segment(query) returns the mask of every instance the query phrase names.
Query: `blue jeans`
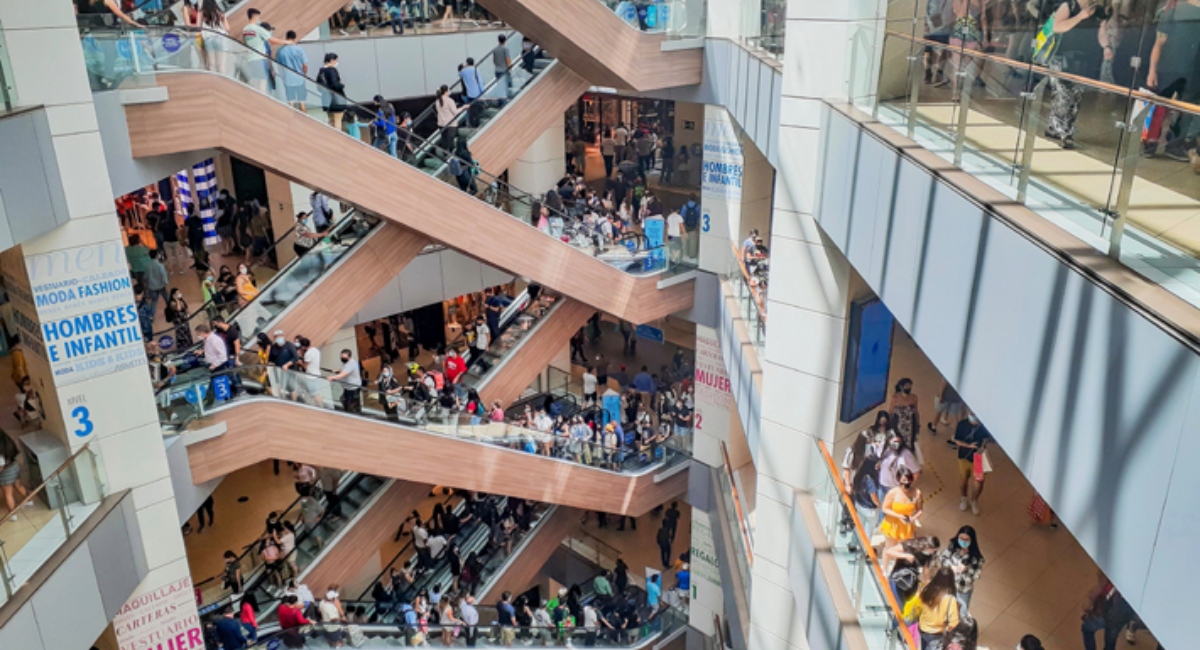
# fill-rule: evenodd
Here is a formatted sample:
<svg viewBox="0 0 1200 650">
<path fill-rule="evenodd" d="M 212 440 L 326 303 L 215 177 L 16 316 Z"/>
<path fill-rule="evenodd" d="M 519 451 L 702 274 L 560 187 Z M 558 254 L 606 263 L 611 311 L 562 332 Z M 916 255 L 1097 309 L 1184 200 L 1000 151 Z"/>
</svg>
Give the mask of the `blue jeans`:
<svg viewBox="0 0 1200 650">
<path fill-rule="evenodd" d="M 391 156 L 395 157 L 397 156 L 398 140 L 398 133 L 391 133 L 387 135 L 388 145 L 389 151 Z"/>
<path fill-rule="evenodd" d="M 1105 619 L 1101 617 L 1090 617 L 1083 620 L 1081 628 L 1085 650 L 1096 650 L 1096 631 L 1104 630 L 1104 646 L 1105 650 L 1115 650 L 1117 640 L 1120 630 L 1124 625 L 1115 627 L 1106 625 Z"/>
<path fill-rule="evenodd" d="M 969 605 L 974 591 L 969 592 L 960 592 L 956 593 L 956 598 L 958 602 L 960 612 L 960 616 L 969 613 Z"/>
</svg>

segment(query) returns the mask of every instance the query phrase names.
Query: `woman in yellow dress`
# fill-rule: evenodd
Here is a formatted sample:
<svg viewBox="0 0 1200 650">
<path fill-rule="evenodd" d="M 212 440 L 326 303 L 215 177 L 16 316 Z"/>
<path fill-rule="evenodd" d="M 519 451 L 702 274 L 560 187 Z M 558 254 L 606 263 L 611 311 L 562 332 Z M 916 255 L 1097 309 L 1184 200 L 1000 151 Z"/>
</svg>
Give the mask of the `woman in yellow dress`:
<svg viewBox="0 0 1200 650">
<path fill-rule="evenodd" d="M 258 290 L 252 274 L 247 264 L 241 264 L 239 267 L 235 282 L 239 300 L 239 305 L 243 307 L 254 299 L 258 294 Z"/>
<path fill-rule="evenodd" d="M 901 466 L 896 470 L 898 485 L 887 493 L 882 508 L 885 517 L 879 531 L 885 536 L 884 552 L 896 545 L 914 537 L 917 523 L 923 511 L 921 491 L 913 486 L 914 474 L 909 468 Z"/>
</svg>

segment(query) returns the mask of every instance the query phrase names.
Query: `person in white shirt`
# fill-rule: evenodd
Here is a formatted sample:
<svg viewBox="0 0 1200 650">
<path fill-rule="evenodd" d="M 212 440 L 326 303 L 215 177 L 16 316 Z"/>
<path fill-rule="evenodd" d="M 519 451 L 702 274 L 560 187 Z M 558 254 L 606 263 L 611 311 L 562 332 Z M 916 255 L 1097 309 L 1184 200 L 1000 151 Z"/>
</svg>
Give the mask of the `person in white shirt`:
<svg viewBox="0 0 1200 650">
<path fill-rule="evenodd" d="M 413 544 L 417 552 L 419 565 L 423 567 L 429 566 L 430 562 L 430 557 L 428 543 L 430 535 L 423 522 L 417 519 L 412 530 Z"/>
<path fill-rule="evenodd" d="M 449 543 L 445 536 L 441 535 L 437 535 L 429 538 L 427 542 L 427 546 L 429 554 L 432 560 L 437 561 L 442 555 Z"/>
<path fill-rule="evenodd" d="M 586 403 L 595 403 L 598 380 L 594 372 L 594 366 L 588 366 L 582 376 L 584 398 Z"/>
<path fill-rule="evenodd" d="M 533 423 L 539 432 L 548 433 L 553 426 L 553 421 L 546 412 L 545 410 L 539 409 Z"/>
<path fill-rule="evenodd" d="M 342 366 L 340 371 L 329 376 L 329 380 L 340 382 L 342 386 L 342 402 L 343 410 L 349 413 L 361 413 L 362 409 L 361 395 L 362 379 L 360 365 L 353 357 L 351 350 L 343 349 L 340 355 Z"/>
<path fill-rule="evenodd" d="M 299 347 L 307 376 L 304 381 L 306 396 L 310 399 L 319 407 L 323 407 L 323 400 L 322 391 L 324 382 L 321 376 L 321 354 L 319 348 L 312 345 L 310 340 L 304 337 L 298 337 Z"/>
<path fill-rule="evenodd" d="M 475 339 L 474 344 L 475 352 L 472 357 L 470 365 L 474 365 L 478 362 L 482 362 L 484 355 L 487 351 L 490 344 L 490 332 L 485 321 L 481 318 L 476 321 L 475 328 Z"/>
<path fill-rule="evenodd" d="M 204 353 L 205 361 L 211 371 L 215 372 L 225 367 L 228 360 L 228 351 L 224 338 L 205 324 L 196 325 L 195 331 L 198 337 L 204 339 Z"/>
<path fill-rule="evenodd" d="M 615 144 L 618 148 L 624 147 L 628 141 L 629 133 L 624 124 L 620 122 L 613 134 L 613 137 Z"/>
<path fill-rule="evenodd" d="M 684 232 L 683 228 L 684 220 L 678 211 L 674 211 L 666 218 L 666 229 L 668 249 L 672 263 L 678 263 L 682 255 L 682 239 Z"/>
</svg>

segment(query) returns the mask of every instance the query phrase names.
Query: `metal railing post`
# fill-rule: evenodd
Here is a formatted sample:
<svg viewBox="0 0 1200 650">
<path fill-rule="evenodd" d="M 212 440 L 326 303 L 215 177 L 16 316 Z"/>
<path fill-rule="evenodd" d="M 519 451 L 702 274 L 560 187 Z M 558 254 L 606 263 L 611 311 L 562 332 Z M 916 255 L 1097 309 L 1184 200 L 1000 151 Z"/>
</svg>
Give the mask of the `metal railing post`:
<svg viewBox="0 0 1200 650">
<path fill-rule="evenodd" d="M 1040 111 L 1046 85 L 1048 84 L 1049 78 L 1045 77 L 1036 85 L 1032 91 L 1022 95 L 1026 102 L 1024 121 L 1024 139 L 1019 171 L 1017 200 L 1021 203 L 1025 203 L 1037 137 L 1040 121 Z"/>
<path fill-rule="evenodd" d="M 923 54 L 911 54 L 906 58 L 909 62 L 909 83 L 908 106 L 906 117 L 906 134 L 908 138 L 914 139 L 918 104 L 922 78 L 922 70 L 918 69 L 923 66 Z"/>
<path fill-rule="evenodd" d="M 1108 256 L 1119 261 L 1121 242 L 1127 221 L 1129 204 L 1138 161 L 1140 157 L 1140 138 L 1134 135 L 1140 132 L 1147 116 L 1154 108 L 1153 104 L 1148 103 L 1133 116 L 1134 104 L 1130 103 L 1127 113 L 1130 117 L 1123 123 L 1118 123 L 1117 127 L 1123 130 L 1121 146 L 1119 150 L 1120 179 L 1115 209 L 1111 212 L 1114 216 L 1113 229 L 1109 238 Z"/>
<path fill-rule="evenodd" d="M 15 575 L 11 574 L 9 568 L 9 559 L 4 547 L 5 542 L 0 539 L 0 583 L 3 583 L 6 599 L 11 598 L 15 589 L 13 583 L 15 580 Z"/>
<path fill-rule="evenodd" d="M 963 153 L 965 145 L 966 133 L 969 118 L 971 94 L 977 75 L 975 64 L 973 62 L 966 66 L 966 70 L 957 73 L 960 83 L 959 113 L 957 117 L 957 129 L 954 142 L 954 156 L 953 161 L 955 166 L 961 167 Z M 959 56 L 965 57 L 965 54 Z"/>
</svg>

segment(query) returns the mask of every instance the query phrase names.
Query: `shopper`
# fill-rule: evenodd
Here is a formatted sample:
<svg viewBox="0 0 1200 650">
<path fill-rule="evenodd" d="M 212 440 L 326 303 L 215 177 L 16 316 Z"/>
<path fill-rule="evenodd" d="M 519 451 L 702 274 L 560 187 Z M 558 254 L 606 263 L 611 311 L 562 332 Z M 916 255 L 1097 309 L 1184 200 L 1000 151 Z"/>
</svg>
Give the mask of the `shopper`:
<svg viewBox="0 0 1200 650">
<path fill-rule="evenodd" d="M 284 330 L 276 330 L 273 335 L 273 340 L 268 349 L 267 357 L 268 363 L 283 372 L 277 372 L 275 384 L 276 397 L 294 400 L 296 399 L 296 382 L 292 375 L 300 361 L 299 355 L 294 345 L 285 338 Z"/>
<path fill-rule="evenodd" d="M 960 421 L 957 426 L 951 444 L 957 448 L 958 466 L 961 499 L 959 509 L 964 511 L 969 507 L 977 517 L 980 513 L 978 500 L 982 493 L 986 474 L 982 471 L 976 471 L 975 459 L 978 454 L 982 464 L 987 445 L 993 438 L 973 413 L 968 413 L 967 419 Z"/>
<path fill-rule="evenodd" d="M 342 365 L 340 370 L 336 373 L 329 375 L 328 380 L 342 383 L 342 392 L 341 401 L 343 410 L 348 413 L 362 413 L 362 407 L 361 391 L 362 383 L 361 368 L 350 349 L 343 349 L 340 354 L 340 358 Z"/>
<path fill-rule="evenodd" d="M 284 45 L 286 41 L 273 36 L 270 26 L 262 22 L 262 12 L 255 8 L 248 8 L 247 15 L 249 21 L 242 29 L 242 39 L 247 48 L 253 52 L 244 53 L 241 71 L 248 83 L 264 94 L 269 92 L 271 73 L 271 45 Z"/>
<path fill-rule="evenodd" d="M 293 246 L 293 250 L 297 257 L 302 257 L 313 249 L 322 238 L 328 236 L 329 231 L 318 229 L 313 220 L 311 213 L 302 211 L 296 214 L 295 239 Z"/>
<path fill-rule="evenodd" d="M 1047 44 L 1057 40 L 1057 48 L 1047 55 L 1049 49 L 1035 50 L 1034 63 L 1045 65 L 1053 72 L 1064 72 L 1090 78 L 1097 78 L 1103 58 L 1103 50 L 1108 44 L 1104 18 L 1096 12 L 1100 8 L 1094 0 L 1064 0 L 1048 22 L 1057 39 L 1047 38 Z M 1073 149 L 1077 118 L 1085 87 L 1054 74 L 1049 79 L 1052 96 L 1049 120 L 1044 134 L 1046 138 L 1059 142 L 1063 149 Z"/>
<path fill-rule="evenodd" d="M 1096 633 L 1103 630 L 1104 650 L 1116 650 L 1120 633 L 1133 619 L 1135 615 L 1131 607 L 1124 597 L 1101 572 L 1097 585 L 1088 594 L 1089 605 L 1084 612 L 1081 628 L 1084 650 L 1097 650 Z"/>
<path fill-rule="evenodd" d="M 382 95 L 376 94 L 373 99 L 376 105 L 375 119 L 371 122 L 372 145 L 378 149 L 389 152 L 390 156 L 397 157 L 398 147 L 399 140 L 397 114 L 393 105 L 384 99 Z"/>
<path fill-rule="evenodd" d="M 460 67 L 458 74 L 463 85 L 463 92 L 462 94 L 464 103 L 468 104 L 480 98 L 483 90 L 483 85 L 475 65 L 475 61 L 472 57 L 468 57 L 464 66 Z"/>
<path fill-rule="evenodd" d="M 203 0 L 199 13 L 199 24 L 205 64 L 207 70 L 226 76 L 232 76 L 232 71 L 229 62 L 229 26 L 228 21 L 217 0 Z"/>
<path fill-rule="evenodd" d="M 475 647 L 477 635 L 477 628 L 479 621 L 479 614 L 475 605 L 475 598 L 468 590 L 468 595 L 460 602 L 459 607 L 460 614 L 464 625 L 464 636 L 467 647 Z"/>
<path fill-rule="evenodd" d="M 457 133 L 457 129 L 455 125 L 458 114 L 461 109 L 450 95 L 449 88 L 443 84 L 437 91 L 435 101 L 435 111 L 440 137 L 439 147 L 447 152 L 453 147 Z"/>
<path fill-rule="evenodd" d="M 891 397 L 890 414 L 891 427 L 904 439 L 906 447 L 916 452 L 917 434 L 919 430 L 920 420 L 918 408 L 919 398 L 912 391 L 914 382 L 908 378 L 902 378 L 896 383 L 894 392 Z"/>
<path fill-rule="evenodd" d="M 921 491 L 914 487 L 914 474 L 906 467 L 900 467 L 896 474 L 899 485 L 888 492 L 883 502 L 881 510 L 885 517 L 879 529 L 885 536 L 885 550 L 903 541 L 914 538 L 915 524 L 923 513 L 923 502 Z"/>
<path fill-rule="evenodd" d="M 286 32 L 284 44 L 278 51 L 276 55 L 276 60 L 283 69 L 282 73 L 286 99 L 290 105 L 302 112 L 306 112 L 308 63 L 308 57 L 304 49 L 297 45 L 297 35 L 295 31 L 290 30 Z"/>
<path fill-rule="evenodd" d="M 1161 16 L 1151 54 L 1146 84 L 1159 95 L 1192 104 L 1200 103 L 1200 0 L 1181 0 Z M 1177 121 L 1171 129 L 1175 136 L 1166 143 L 1163 155 L 1173 160 L 1189 162 L 1189 151 L 1195 151 L 1197 138 L 1200 134 L 1200 120 L 1190 111 L 1178 111 Z M 1158 142 L 1147 142 L 1147 153 L 1153 154 Z M 1200 169 L 1195 164 L 1192 169 Z"/>
<path fill-rule="evenodd" d="M 943 380 L 943 385 L 941 393 L 935 397 L 935 419 L 927 424 L 927 428 L 932 435 L 936 435 L 938 427 L 945 426 L 952 423 L 956 426 L 966 413 L 966 405 L 950 383 Z"/>
<path fill-rule="evenodd" d="M 333 52 L 326 52 L 323 61 L 323 66 L 318 72 L 316 80 L 322 86 L 322 97 L 323 109 L 326 113 L 329 125 L 338 130 L 342 130 L 343 115 L 346 109 L 345 87 L 338 70 L 338 55 Z"/>
<path fill-rule="evenodd" d="M 241 621 L 235 617 L 233 608 L 229 605 L 225 605 L 221 612 L 221 617 L 216 624 L 217 635 L 224 650 L 242 650 L 247 647 L 247 640 L 244 634 L 244 627 Z"/>
<path fill-rule="evenodd" d="M 238 273 L 235 279 L 235 285 L 237 294 L 237 298 L 239 307 L 245 307 L 257 297 L 258 293 L 256 282 L 248 264 L 243 263 L 238 266 Z"/>
<path fill-rule="evenodd" d="M 943 568 L 948 568 L 953 572 L 960 614 L 964 615 L 968 614 L 973 589 L 980 576 L 984 561 L 977 539 L 975 529 L 969 525 L 960 527 L 953 542 L 940 552 L 937 558 L 938 565 Z"/>
<path fill-rule="evenodd" d="M 496 93 L 502 101 L 507 100 L 509 93 L 510 78 L 508 70 L 511 65 L 511 58 L 506 44 L 507 36 L 501 33 L 498 37 L 498 44 L 491 52 L 493 63 L 495 76 L 497 80 L 496 87 Z"/>
<path fill-rule="evenodd" d="M 959 625 L 960 617 L 956 593 L 954 573 L 948 568 L 940 568 L 920 592 L 920 614 L 918 623 L 921 638 L 920 642 L 923 650 L 943 650 L 943 634 Z"/>
</svg>

